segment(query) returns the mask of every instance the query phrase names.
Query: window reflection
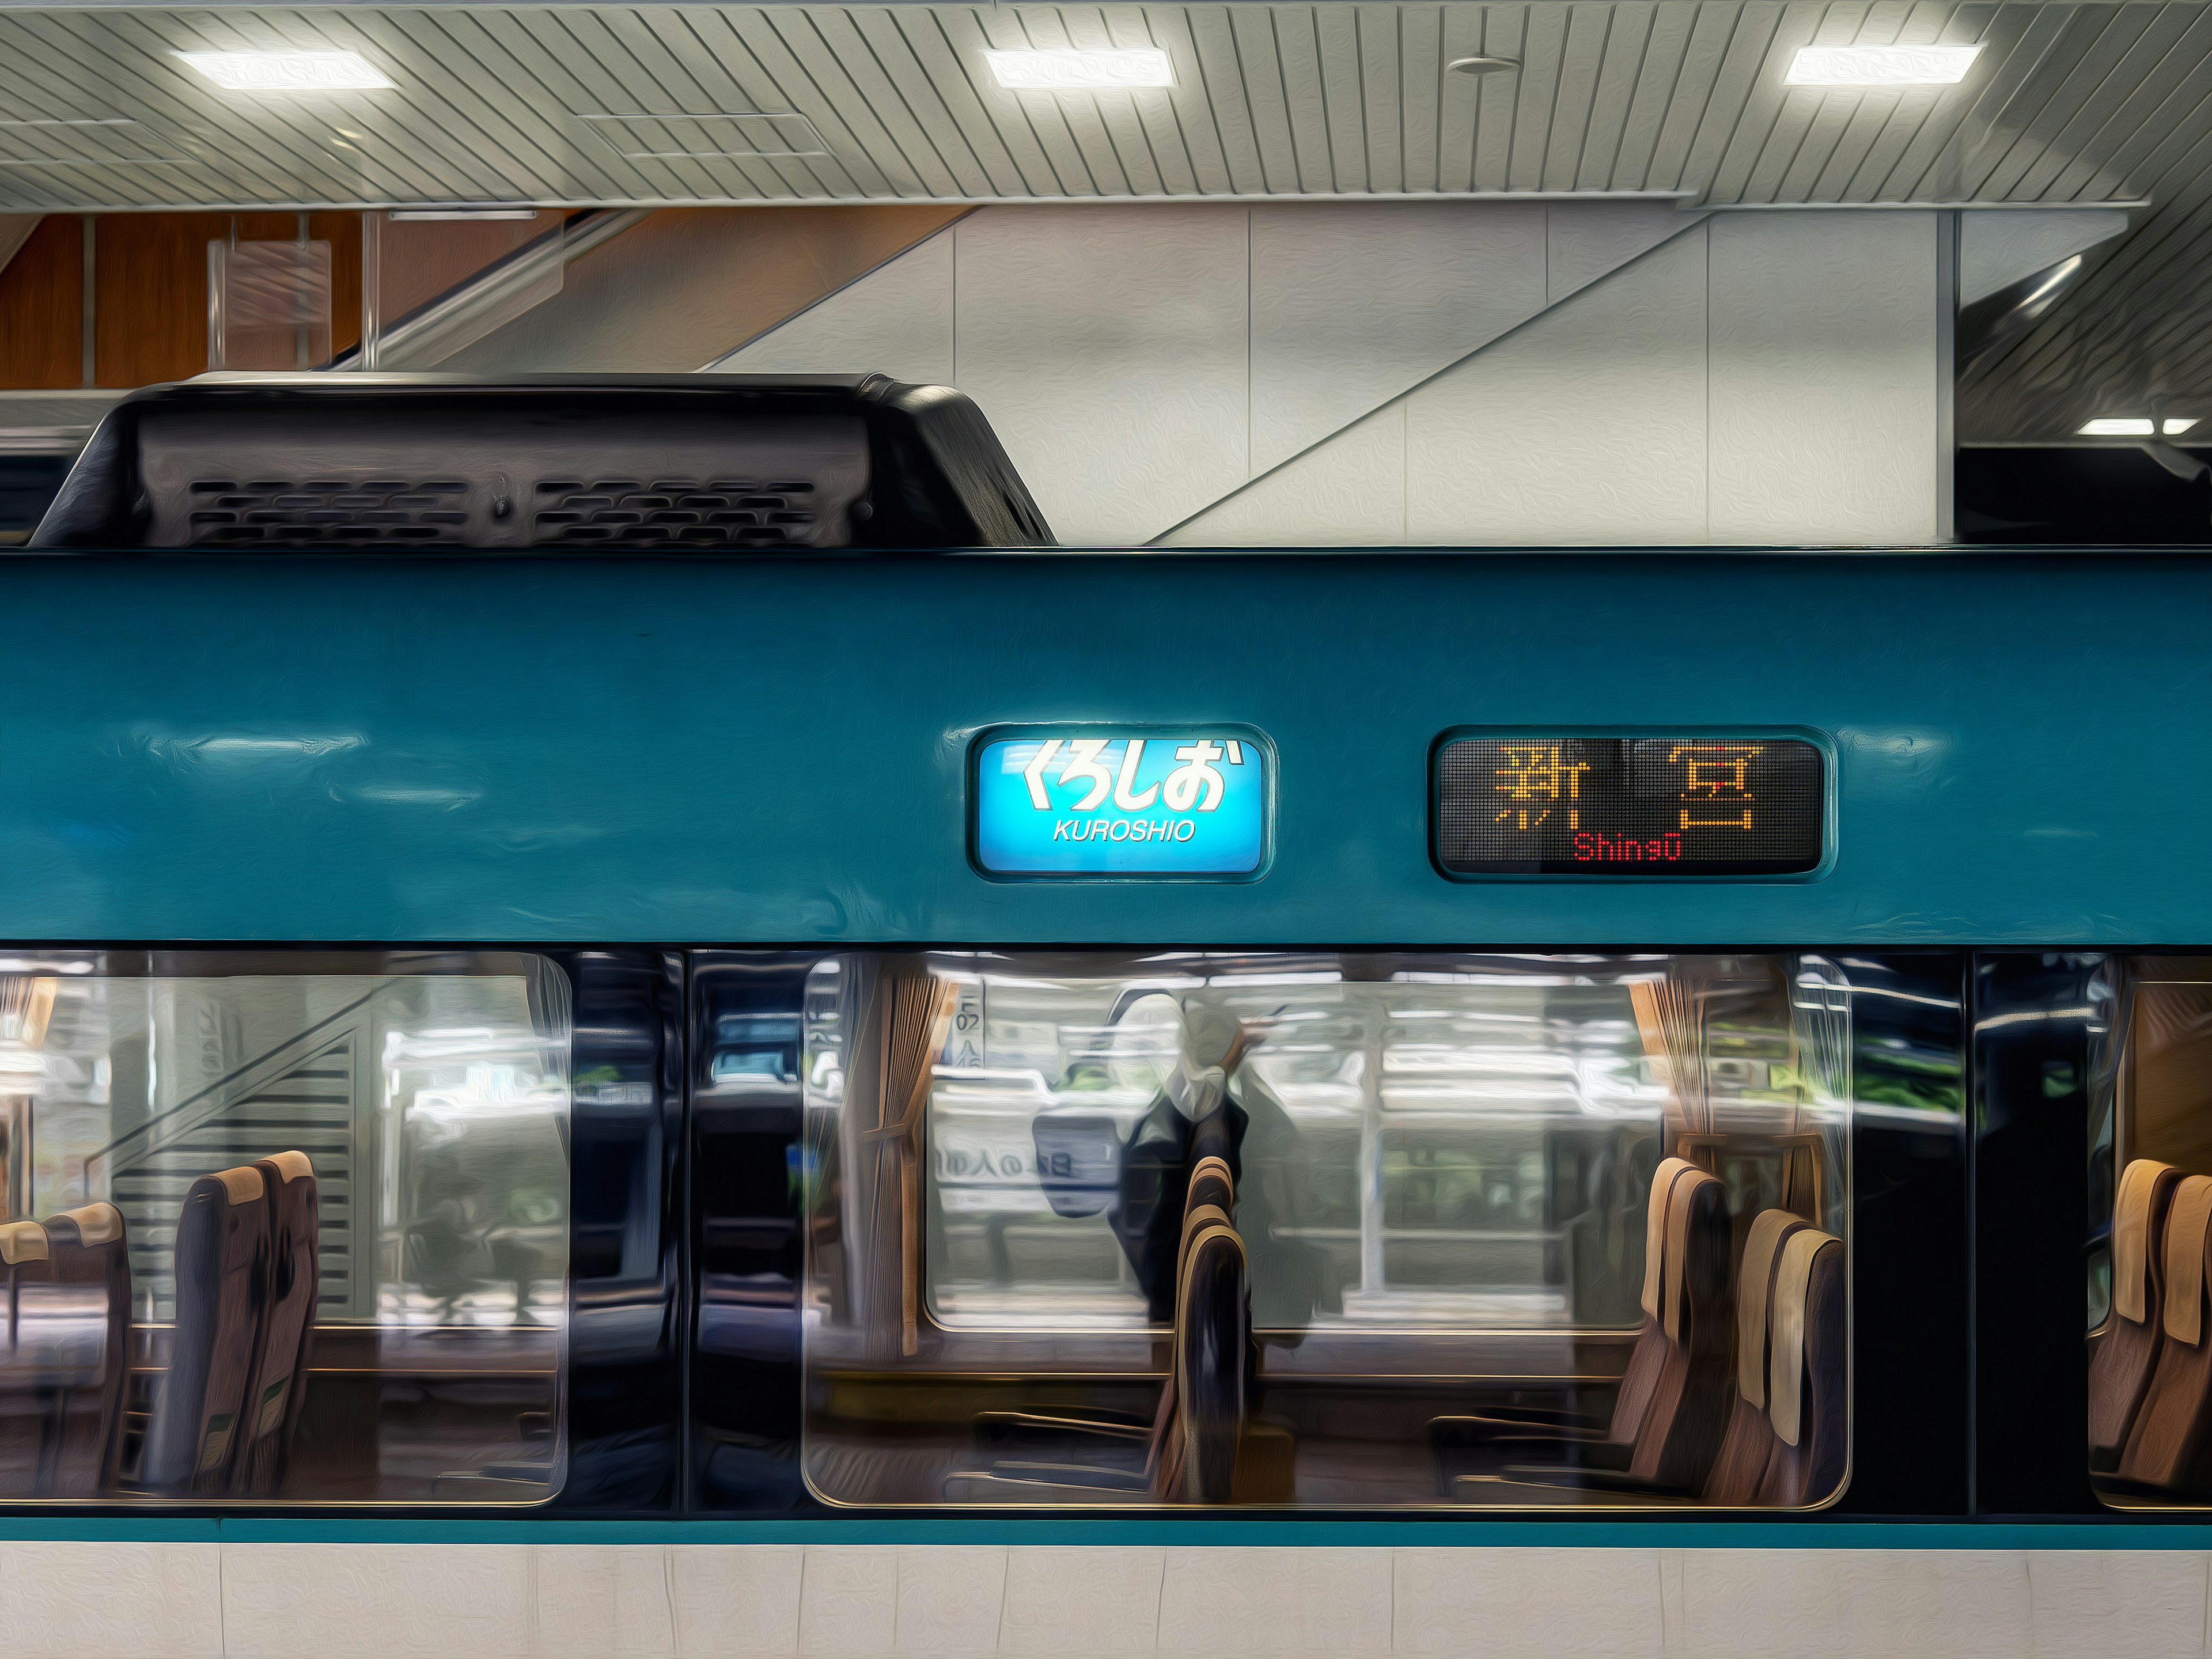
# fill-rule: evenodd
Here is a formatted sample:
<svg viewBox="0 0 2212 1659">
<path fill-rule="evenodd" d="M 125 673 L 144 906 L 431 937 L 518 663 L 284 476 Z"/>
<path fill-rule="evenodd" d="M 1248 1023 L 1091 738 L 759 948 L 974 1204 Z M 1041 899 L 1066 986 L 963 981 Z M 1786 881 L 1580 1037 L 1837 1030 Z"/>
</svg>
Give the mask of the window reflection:
<svg viewBox="0 0 2212 1659">
<path fill-rule="evenodd" d="M 375 960 L 319 961 L 309 973 L 207 957 L 195 974 L 111 975 L 89 960 L 19 963 L 0 982 L 0 1124 L 5 1127 L 9 1345 L 0 1358 L 0 1498 L 539 1501 L 558 1489 L 561 1358 L 568 1293 L 567 987 L 541 960 L 514 957 L 430 972 L 391 971 Z"/>
<path fill-rule="evenodd" d="M 804 1039 L 810 1169 L 807 1475 L 822 1497 L 852 1504 L 1256 1503 L 1364 1505 L 1824 1502 L 1841 1486 L 1844 1449 L 1843 1257 L 1851 1053 L 1849 978 L 1821 957 L 1464 957 L 939 953 L 826 961 L 811 980 Z"/>
</svg>

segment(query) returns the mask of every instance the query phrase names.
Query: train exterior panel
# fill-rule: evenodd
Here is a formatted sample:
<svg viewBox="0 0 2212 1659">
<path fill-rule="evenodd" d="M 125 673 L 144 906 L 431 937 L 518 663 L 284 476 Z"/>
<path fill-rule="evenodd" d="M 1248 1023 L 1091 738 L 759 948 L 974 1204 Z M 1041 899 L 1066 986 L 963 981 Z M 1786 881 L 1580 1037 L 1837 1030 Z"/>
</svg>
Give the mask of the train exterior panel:
<svg viewBox="0 0 2212 1659">
<path fill-rule="evenodd" d="M 403 1008 L 362 1032 L 349 1233 L 333 1232 L 338 1165 L 325 1164 L 320 1296 L 290 1472 L 258 1476 L 210 1405 L 189 1421 L 202 1472 L 162 1475 L 159 1405 L 80 1489 L 25 1474 L 0 1522 L 23 1646 L 380 1649 L 448 1643 L 459 1621 L 517 1652 L 1765 1651 L 1819 1641 L 1842 1651 L 2193 1650 L 2205 1643 L 2205 1541 L 2187 1468 L 2161 1475 L 2136 1440 L 2083 1450 L 2106 1383 L 2086 1361 L 2173 1277 L 2145 1266 L 2136 1165 L 2190 1156 L 2189 1052 L 2212 903 L 2190 851 L 2208 805 L 2195 645 L 2212 571 L 2187 556 L 1616 552 L 1024 554 L 658 558 L 26 556 L 0 566 L 26 696 L 0 719 L 0 915 L 12 1042 L 38 1031 L 51 1093 L 84 985 L 113 985 L 77 1102 L 110 1113 L 144 1044 L 365 1001 Z M 1812 868 L 1686 878 L 1665 868 L 1447 878 L 1431 816 L 1438 741 L 1474 730 L 1640 737 L 1798 733 L 1823 762 Z M 1527 1451 L 1532 1400 L 1596 1412 L 1633 1382 L 1641 1250 L 1692 1263 L 1705 1216 L 1715 1265 L 1799 1262 L 1793 1318 L 1815 1326 L 1831 1261 L 1837 1331 L 1832 1419 L 1838 1462 L 1767 1495 L 1556 1472 Z M 981 744 L 1013 730 L 1047 805 L 1072 811 L 1078 761 L 1164 824 L 1207 798 L 1130 746 L 1148 732 L 1218 767 L 1232 736 L 1268 765 L 1264 858 L 1226 880 L 1147 880 L 1139 860 L 1065 880 L 980 869 L 971 784 Z M 1243 1190 L 1210 1255 L 1245 1301 L 1153 1308 L 1126 1173 L 1152 1118 L 1180 1136 L 1194 1205 L 1211 1124 Z M 1620 1105 L 1618 1120 L 1514 1127 L 1457 1094 L 1449 1133 L 1387 1091 L 1493 1049 L 1411 1041 L 1407 1018 L 1546 1032 L 1517 1059 Z M 132 1376 L 182 1366 L 186 1245 L 136 1259 Z M 13 1117 L 10 1202 L 95 1195 L 57 1115 L 45 1154 Z M 1163 1374 L 1187 1424 L 1173 1486 L 1106 1443 L 1141 1444 Z M 160 1113 L 118 1134 L 164 1179 L 198 1170 Z M 1464 1285 L 1437 1262 L 1468 1225 L 1522 1277 Z M 1703 1316 L 1668 1267 L 1644 1286 L 1644 1334 Z M 1721 1147 L 1741 1218 L 1696 1206 L 1698 1146 Z M 1338 1158 L 1371 1193 L 1340 1225 L 1320 1212 Z M 1018 1119 L 1006 1053 L 1057 1054 Z M 1341 1087 L 1370 1099 L 1350 1142 L 1315 1127 Z M 281 1043 L 248 1105 L 315 1069 Z M 1211 1102 L 1180 1128 L 1132 1074 Z M 971 1066 L 949 1035 L 971 1012 L 995 1031 Z M 1712 1029 L 1670 1026 L 1674 993 L 1708 999 Z M 1644 1230 L 1672 1179 L 1689 1231 Z M 1219 1401 L 1233 1402 L 1228 1462 L 1207 1450 Z M 1452 1380 L 1407 1387 L 1408 1356 Z"/>
</svg>

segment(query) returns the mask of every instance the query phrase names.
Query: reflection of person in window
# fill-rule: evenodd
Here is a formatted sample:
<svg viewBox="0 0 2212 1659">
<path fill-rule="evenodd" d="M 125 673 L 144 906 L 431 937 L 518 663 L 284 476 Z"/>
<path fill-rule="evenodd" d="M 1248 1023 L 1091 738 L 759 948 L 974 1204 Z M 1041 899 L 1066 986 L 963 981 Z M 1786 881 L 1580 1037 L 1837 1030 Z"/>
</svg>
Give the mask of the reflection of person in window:
<svg viewBox="0 0 2212 1659">
<path fill-rule="evenodd" d="M 1247 1114 L 1227 1097 L 1227 1079 L 1258 1035 L 1224 1012 L 1183 1003 L 1159 992 L 1136 999 L 1115 1024 L 1133 1035 L 1146 1031 L 1154 1043 L 1171 1035 L 1176 1054 L 1151 1106 L 1133 1127 L 1123 1151 L 1118 1198 L 1109 1218 L 1146 1297 L 1149 1321 L 1170 1323 L 1174 1305 L 1176 1267 L 1191 1167 L 1206 1156 L 1221 1157 L 1237 1181 Z"/>
<path fill-rule="evenodd" d="M 543 1323 L 530 1310 L 531 1287 L 537 1279 L 560 1277 L 562 1264 L 549 1247 L 549 1235 L 562 1212 L 559 1195 L 544 1189 L 520 1188 L 509 1194 L 503 1219 L 489 1231 L 488 1241 L 495 1278 L 514 1283 L 515 1293 L 514 1324 L 531 1327 Z"/>
<path fill-rule="evenodd" d="M 417 1212 L 406 1229 L 415 1268 L 414 1278 L 422 1295 L 437 1304 L 437 1323 L 453 1324 L 459 1300 L 476 1286 L 471 1259 L 480 1257 L 483 1244 L 483 1182 L 443 1159 L 435 1159 L 423 1174 L 418 1191 Z"/>
</svg>

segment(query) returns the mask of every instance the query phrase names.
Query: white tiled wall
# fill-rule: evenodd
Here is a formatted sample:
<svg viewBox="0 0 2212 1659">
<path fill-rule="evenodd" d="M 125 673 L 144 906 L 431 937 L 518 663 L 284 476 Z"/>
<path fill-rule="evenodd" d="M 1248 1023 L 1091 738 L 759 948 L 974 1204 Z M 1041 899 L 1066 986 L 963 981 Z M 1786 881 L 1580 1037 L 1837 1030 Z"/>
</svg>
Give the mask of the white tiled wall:
<svg viewBox="0 0 2212 1659">
<path fill-rule="evenodd" d="M 1361 541 L 1418 544 L 1918 544 L 1936 538 L 1942 471 L 1936 215 L 1926 211 L 1715 215 L 1624 264 L 1367 418 L 1354 433 L 1398 426 L 1397 475 L 1350 434 L 1267 475 L 1165 538 L 1182 544 Z"/>
<path fill-rule="evenodd" d="M 1148 542 L 1316 446 L 1696 221 L 1663 203 L 1425 203 L 985 208 L 713 366 L 729 372 L 880 372 L 956 385 L 978 401 L 1063 542 L 1103 544 Z M 1380 511 L 1359 480 L 1341 540 L 1402 540 L 1403 489 Z M 1255 540 L 1279 539 L 1264 493 L 1234 509 Z"/>
<path fill-rule="evenodd" d="M 1709 222 L 1709 539 L 1723 543 L 1926 541 L 1935 536 L 1939 408 L 1936 214 L 1832 211 L 1718 216 Z"/>
<path fill-rule="evenodd" d="M 1923 211 L 1687 215 L 1664 203 L 1442 202 L 984 209 L 717 365 L 779 372 L 875 369 L 959 385 L 988 416 L 1061 540 L 1073 544 L 1925 543 L 1941 533 L 1942 368 L 1938 362 L 1938 215 Z"/>
<path fill-rule="evenodd" d="M 398 1545 L 0 1542 L 0 1651 L 87 1659 L 257 1658 L 725 1659 L 726 1655 L 868 1659 L 872 1656 L 1261 1656 L 1306 1659 L 1397 1655 L 1565 1659 L 1571 1656 L 1864 1656 L 1871 1659 L 2031 1655 L 2160 1656 L 2207 1653 L 2208 1554 L 2188 1550 L 2120 1553 L 1992 1550 L 1051 1547 Z"/>
</svg>

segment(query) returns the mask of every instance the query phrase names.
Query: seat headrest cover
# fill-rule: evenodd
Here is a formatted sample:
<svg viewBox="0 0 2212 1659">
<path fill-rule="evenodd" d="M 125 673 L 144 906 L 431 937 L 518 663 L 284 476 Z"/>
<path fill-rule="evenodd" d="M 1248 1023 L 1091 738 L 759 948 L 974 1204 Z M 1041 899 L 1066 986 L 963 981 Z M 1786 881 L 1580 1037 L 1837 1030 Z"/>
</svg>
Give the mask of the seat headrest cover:
<svg viewBox="0 0 2212 1659">
<path fill-rule="evenodd" d="M 1661 1277 L 1668 1196 L 1675 1176 L 1693 1166 L 1676 1157 L 1662 1160 L 1655 1172 L 1648 1197 L 1644 1282 L 1640 1304 L 1646 1315 L 1656 1318 L 1660 1313 Z"/>
<path fill-rule="evenodd" d="M 265 1161 L 274 1166 L 285 1184 L 303 1178 L 312 1178 L 314 1173 L 312 1163 L 307 1155 L 295 1149 L 276 1152 Z"/>
<path fill-rule="evenodd" d="M 0 1261 L 10 1265 L 49 1259 L 49 1243 L 45 1229 L 33 1220 L 0 1224 Z"/>
<path fill-rule="evenodd" d="M 100 1202 L 59 1212 L 59 1217 L 70 1220 L 76 1227 L 79 1242 L 88 1247 L 105 1244 L 123 1237 L 124 1220 L 119 1211 L 111 1204 Z"/>
<path fill-rule="evenodd" d="M 264 1196 L 264 1182 L 259 1171 L 249 1166 L 241 1166 L 217 1172 L 212 1177 L 223 1186 L 228 1204 L 235 1206 L 252 1202 Z"/>
<path fill-rule="evenodd" d="M 2148 1307 L 2148 1276 L 2153 1243 L 2150 1235 L 2151 1217 L 2160 1186 L 2179 1174 L 2170 1165 L 2141 1158 L 2130 1162 L 2122 1174 L 2116 1201 L 2113 1227 L 2112 1259 L 2114 1309 L 2121 1316 L 2138 1324 L 2146 1322 Z"/>
<path fill-rule="evenodd" d="M 1209 1155 L 1197 1161 L 1191 1171 L 1190 1184 L 1194 1187 L 1200 1181 L 1210 1176 L 1217 1176 L 1233 1188 L 1233 1177 L 1225 1160 L 1218 1156 Z"/>
<path fill-rule="evenodd" d="M 2186 1345 L 2196 1346 L 2203 1335 L 2202 1310 L 2208 1232 L 2212 1232 L 2212 1177 L 2191 1176 L 2180 1182 L 2169 1212 L 2166 1231 L 2166 1286 L 2162 1323 L 2166 1335 Z"/>
<path fill-rule="evenodd" d="M 1686 1301 L 1686 1267 L 1691 1220 L 1698 1192 L 1707 1186 L 1719 1186 L 1717 1176 L 1690 1165 L 1677 1178 L 1671 1190 L 1666 1249 L 1666 1273 L 1662 1291 L 1664 1301 L 1663 1327 L 1668 1340 L 1679 1343 L 1684 1337 L 1683 1316 Z"/>
<path fill-rule="evenodd" d="M 1740 1392 L 1753 1406 L 1763 1407 L 1766 1402 L 1770 1291 L 1777 1256 L 1787 1235 L 1808 1224 L 1787 1210 L 1770 1209 L 1757 1214 L 1747 1237 L 1736 1288 L 1738 1376 Z"/>
<path fill-rule="evenodd" d="M 1778 1437 L 1791 1447 L 1798 1444 L 1801 1430 L 1800 1414 L 1809 1280 L 1817 1256 L 1830 1246 L 1840 1247 L 1840 1240 L 1808 1225 L 1790 1234 L 1783 1247 L 1781 1262 L 1776 1274 L 1771 1318 L 1771 1342 L 1769 1415 Z"/>
<path fill-rule="evenodd" d="M 1199 1234 L 1208 1227 L 1230 1227 L 1231 1224 L 1227 1215 L 1219 1206 L 1209 1204 L 1200 1204 L 1192 1207 L 1186 1215 L 1182 1229 L 1183 1251 L 1187 1252 Z"/>
</svg>

